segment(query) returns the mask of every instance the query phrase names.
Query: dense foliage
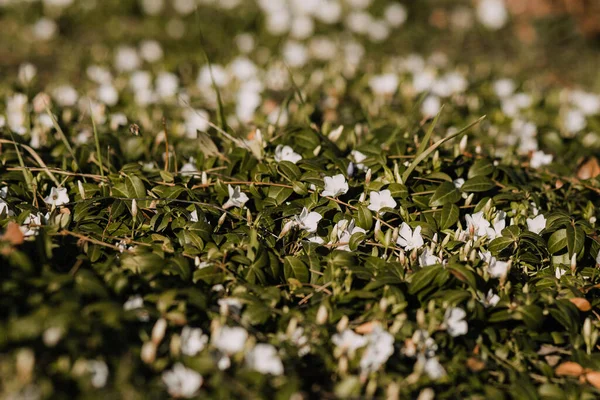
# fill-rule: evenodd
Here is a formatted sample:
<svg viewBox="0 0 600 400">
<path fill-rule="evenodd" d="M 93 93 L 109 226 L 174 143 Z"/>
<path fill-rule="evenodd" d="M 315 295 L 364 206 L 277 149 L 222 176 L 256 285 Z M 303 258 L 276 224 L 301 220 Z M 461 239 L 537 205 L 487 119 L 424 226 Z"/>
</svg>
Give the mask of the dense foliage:
<svg viewBox="0 0 600 400">
<path fill-rule="evenodd" d="M 201 47 L 202 62 L 185 60 L 184 48 L 169 49 L 170 37 L 160 43 L 145 41 L 140 50 L 120 44 L 107 28 L 82 78 L 54 71 L 48 76 L 72 77 L 71 83 L 48 79 L 41 65 L 22 64 L 18 74 L 5 77 L 1 89 L 7 100 L 0 108 L 0 392 L 3 398 L 237 398 L 495 398 L 594 399 L 600 392 L 599 328 L 600 250 L 597 234 L 598 165 L 600 97 L 593 93 L 500 76 L 492 68 L 455 65 L 438 53 L 428 57 L 381 52 L 382 33 L 360 35 L 351 24 L 319 20 L 316 30 L 336 33 L 330 44 L 307 43 L 314 34 L 285 40 L 282 59 L 264 54 L 266 48 L 278 53 L 280 33 L 268 28 L 236 36 L 238 50 Z M 198 37 L 197 22 L 213 18 L 215 36 L 223 38 L 227 21 L 264 21 L 273 18 L 266 2 L 204 2 L 196 15 L 195 2 L 175 1 L 175 10 L 153 11 L 147 2 L 123 2 L 123 15 L 154 26 L 161 21 L 177 21 Z M 0 6 L 24 32 L 39 13 L 64 36 L 43 38 L 48 48 L 60 49 L 80 27 L 76 16 L 86 20 L 114 3 L 55 1 Z M 326 0 L 340 5 L 344 18 L 356 8 L 387 21 L 388 35 L 416 11 L 384 2 Z M 498 29 L 483 11 L 462 6 L 461 12 L 474 13 L 489 28 Z M 177 22 L 166 33 L 177 36 Z M 38 25 L 37 40 L 47 32 Z"/>
</svg>

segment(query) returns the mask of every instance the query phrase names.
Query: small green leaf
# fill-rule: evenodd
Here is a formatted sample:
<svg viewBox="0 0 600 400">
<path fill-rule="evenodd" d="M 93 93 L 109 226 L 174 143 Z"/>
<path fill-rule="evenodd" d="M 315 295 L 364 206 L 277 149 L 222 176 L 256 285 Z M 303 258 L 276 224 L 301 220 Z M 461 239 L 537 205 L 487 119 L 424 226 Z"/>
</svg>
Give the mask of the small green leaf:
<svg viewBox="0 0 600 400">
<path fill-rule="evenodd" d="M 493 254 L 497 254 L 507 248 L 512 244 L 515 242 L 513 238 L 507 237 L 498 237 L 496 238 L 490 242 L 489 247 L 489 251 L 493 253 Z"/>
<path fill-rule="evenodd" d="M 461 188 L 462 191 L 469 192 L 485 192 L 490 190 L 495 187 L 495 183 L 488 178 L 484 176 L 477 176 L 466 181 Z"/>
<path fill-rule="evenodd" d="M 548 251 L 552 254 L 556 254 L 567 246 L 567 229 L 560 229 L 553 233 L 550 237 L 548 241 Z"/>
<path fill-rule="evenodd" d="M 476 160 L 469 170 L 468 175 L 468 180 L 479 176 L 486 176 L 491 175 L 495 168 L 493 164 L 490 160 L 486 159 Z"/>
<path fill-rule="evenodd" d="M 442 209 L 440 219 L 439 217 L 438 224 L 439 228 L 443 230 L 449 228 L 455 224 L 458 220 L 460 212 L 458 207 L 454 204 L 446 204 Z"/>
<path fill-rule="evenodd" d="M 582 250 L 584 245 L 585 235 L 583 231 L 580 227 L 568 224 L 566 228 L 567 244 L 569 256 L 572 257 L 573 254 L 577 254 Z"/>
<path fill-rule="evenodd" d="M 452 204 L 458 201 L 461 197 L 460 193 L 452 183 L 447 182 L 443 182 L 436 190 L 431 198 L 429 202 L 429 206 L 434 207 L 442 206 L 448 204 Z"/>
<path fill-rule="evenodd" d="M 357 226 L 364 229 L 369 232 L 373 224 L 373 220 L 372 213 L 366 205 L 361 204 L 357 206 L 357 211 L 358 215 L 356 221 Z"/>
<path fill-rule="evenodd" d="M 286 256 L 284 262 L 284 274 L 286 279 L 292 278 L 296 279 L 302 283 L 309 283 L 309 271 L 307 267 L 301 260 L 296 257 L 290 256 Z"/>
</svg>

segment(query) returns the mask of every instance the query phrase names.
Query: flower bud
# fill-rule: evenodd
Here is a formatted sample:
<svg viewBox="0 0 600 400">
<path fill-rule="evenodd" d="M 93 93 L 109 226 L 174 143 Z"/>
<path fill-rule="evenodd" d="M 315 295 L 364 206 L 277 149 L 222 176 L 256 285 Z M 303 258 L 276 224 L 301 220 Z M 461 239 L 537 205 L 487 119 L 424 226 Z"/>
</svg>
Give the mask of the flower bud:
<svg viewBox="0 0 600 400">
<path fill-rule="evenodd" d="M 347 329 L 349 323 L 349 319 L 345 314 L 339 321 L 336 327 L 337 331 L 340 332 L 345 331 L 343 330 Z"/>
<path fill-rule="evenodd" d="M 83 201 L 84 200 L 86 199 L 85 193 L 85 189 L 84 191 L 83 185 L 81 181 L 78 181 L 77 184 L 78 184 L 78 188 L 80 195 Z"/>
<path fill-rule="evenodd" d="M 208 185 L 208 177 L 206 172 L 204 170 L 201 175 L 201 181 L 202 185 Z"/>
<path fill-rule="evenodd" d="M 393 230 L 392 237 L 391 239 L 393 243 L 396 243 L 397 240 L 399 235 L 399 227 L 395 227 Z"/>
<path fill-rule="evenodd" d="M 142 347 L 141 352 L 141 358 L 143 362 L 147 364 L 151 364 L 155 360 L 156 354 L 156 345 L 152 342 L 145 342 Z"/>
<path fill-rule="evenodd" d="M 228 213 L 224 212 L 219 219 L 218 222 L 217 226 L 219 227 L 222 226 L 225 221 L 225 220 L 227 216 L 227 214 Z"/>
<path fill-rule="evenodd" d="M 465 201 L 465 206 L 470 206 L 472 202 L 474 197 L 474 193 L 470 193 Z"/>
<path fill-rule="evenodd" d="M 574 254 L 572 255 L 570 265 L 572 273 L 574 274 L 577 266 L 577 261 L 576 259 L 577 255 L 576 253 L 572 253 Z"/>
<path fill-rule="evenodd" d="M 465 152 L 467 147 L 468 137 L 469 136 L 465 135 L 461 138 L 459 145 L 459 149 L 460 153 L 464 153 Z"/>
<path fill-rule="evenodd" d="M 332 131 L 328 134 L 328 139 L 333 142 L 336 142 L 342 134 L 344 127 L 345 126 L 341 125 L 339 127 Z"/>
<path fill-rule="evenodd" d="M 359 198 L 359 203 L 361 203 L 365 202 L 366 198 L 366 192 L 365 192 L 361 193 L 361 194 Z"/>
<path fill-rule="evenodd" d="M 370 182 L 372 177 L 372 170 L 369 168 L 366 173 L 365 180 L 365 185 L 369 185 Z"/>
<path fill-rule="evenodd" d="M 319 307 L 316 318 L 316 324 L 321 325 L 327 322 L 328 316 L 328 310 L 323 304 L 319 306 Z"/>
<path fill-rule="evenodd" d="M 161 342 L 164 337 L 166 330 L 167 325 L 167 321 L 163 318 L 159 318 L 161 319 L 158 319 L 153 328 L 151 338 L 152 336 L 152 342 L 156 345 L 157 345 Z"/>
<path fill-rule="evenodd" d="M 132 217 L 135 219 L 137 215 L 138 211 L 137 203 L 136 199 L 134 199 L 132 200 L 131 211 Z"/>
</svg>

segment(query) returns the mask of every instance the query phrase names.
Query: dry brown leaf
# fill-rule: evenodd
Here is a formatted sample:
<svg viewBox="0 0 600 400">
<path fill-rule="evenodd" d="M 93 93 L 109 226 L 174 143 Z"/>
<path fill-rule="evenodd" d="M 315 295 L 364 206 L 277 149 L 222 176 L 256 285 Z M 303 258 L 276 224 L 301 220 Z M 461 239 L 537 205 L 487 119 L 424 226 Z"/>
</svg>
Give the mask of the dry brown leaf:
<svg viewBox="0 0 600 400">
<path fill-rule="evenodd" d="M 583 298 L 572 298 L 568 300 L 571 301 L 579 310 L 583 312 L 587 312 L 591 310 L 591 305 L 589 301 L 587 299 Z"/>
<path fill-rule="evenodd" d="M 562 362 L 555 370 L 556 375 L 561 376 L 571 376 L 578 377 L 583 374 L 584 370 L 582 366 L 575 362 Z"/>
<path fill-rule="evenodd" d="M 482 361 L 474 357 L 471 357 L 467 359 L 467 366 L 471 371 L 476 372 L 483 370 L 485 367 L 485 363 Z"/>
<path fill-rule="evenodd" d="M 597 177 L 600 173 L 600 166 L 596 157 L 589 158 L 579 165 L 577 173 L 577 177 L 582 180 L 585 180 Z"/>
<path fill-rule="evenodd" d="M 378 322 L 370 321 L 360 325 L 355 328 L 355 332 L 361 334 L 368 334 L 372 332 L 375 327 L 379 324 Z"/>
<path fill-rule="evenodd" d="M 600 372 L 595 371 L 591 371 L 586 373 L 585 377 L 588 383 L 595 387 L 596 388 L 600 389 Z"/>
<path fill-rule="evenodd" d="M 7 226 L 2 239 L 7 241 L 13 245 L 21 245 L 24 241 L 24 236 L 20 229 L 19 225 L 17 223 L 10 221 Z"/>
</svg>

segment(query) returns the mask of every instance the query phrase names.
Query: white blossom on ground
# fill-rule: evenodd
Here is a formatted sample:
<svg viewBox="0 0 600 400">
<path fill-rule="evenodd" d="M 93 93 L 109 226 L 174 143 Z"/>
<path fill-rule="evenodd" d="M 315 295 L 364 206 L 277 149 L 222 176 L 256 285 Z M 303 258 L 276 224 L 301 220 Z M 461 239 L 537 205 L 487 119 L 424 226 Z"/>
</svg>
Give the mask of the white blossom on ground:
<svg viewBox="0 0 600 400">
<path fill-rule="evenodd" d="M 352 235 L 356 233 L 366 233 L 366 231 L 362 228 L 355 226 L 355 222 L 353 219 L 349 222 L 346 220 L 341 220 L 336 224 L 337 230 L 338 242 L 344 244 L 340 246 L 336 246 L 336 249 L 339 250 L 350 251 L 349 245 L 348 243 Z"/>
<path fill-rule="evenodd" d="M 368 209 L 378 213 L 383 207 L 395 208 L 397 204 L 391 195 L 391 191 L 387 189 L 378 192 L 372 191 L 370 193 L 370 200 L 369 204 Z"/>
<path fill-rule="evenodd" d="M 276 148 L 274 158 L 276 162 L 287 161 L 291 162 L 295 164 L 302 159 L 302 156 L 294 151 L 290 146 L 286 146 L 278 145 Z"/>
<path fill-rule="evenodd" d="M 534 152 L 531 157 L 530 164 L 531 167 L 536 169 L 549 164 L 552 163 L 553 159 L 553 155 L 544 153 L 544 152 L 540 150 Z"/>
<path fill-rule="evenodd" d="M 483 210 L 471 215 L 466 215 L 466 219 L 467 227 L 468 231 L 472 233 L 475 239 L 488 234 L 488 230 L 491 226 L 490 222 L 486 220 L 483 214 Z"/>
<path fill-rule="evenodd" d="M 300 215 L 295 217 L 296 222 L 300 228 L 310 233 L 316 232 L 318 226 L 318 222 L 323 218 L 319 213 L 315 212 L 309 212 L 305 206 Z"/>
<path fill-rule="evenodd" d="M 341 174 L 330 177 L 325 177 L 324 179 L 325 189 L 321 192 L 321 196 L 326 197 L 336 197 L 343 194 L 347 193 L 349 187 L 345 177 Z"/>
<path fill-rule="evenodd" d="M 414 230 L 404 221 L 401 225 L 398 238 L 397 240 L 397 244 L 407 251 L 420 248 L 424 245 L 424 241 L 421 234 L 421 226 L 417 226 Z"/>
<path fill-rule="evenodd" d="M 419 266 L 424 267 L 439 264 L 443 261 L 433 253 L 433 251 L 428 248 L 426 248 L 419 256 L 418 258 Z"/>
<path fill-rule="evenodd" d="M 51 206 L 56 207 L 69 203 L 70 200 L 66 188 L 59 188 L 53 187 L 50 193 L 44 200 L 47 204 Z"/>
<path fill-rule="evenodd" d="M 241 191 L 240 187 L 236 186 L 235 188 L 228 184 L 228 191 L 230 197 L 226 203 L 224 203 L 223 208 L 225 209 L 233 207 L 237 207 L 242 208 L 249 199 L 247 195 Z"/>
<path fill-rule="evenodd" d="M 488 264 L 488 271 L 489 275 L 493 278 L 501 278 L 506 276 L 510 265 L 509 262 L 504 261 L 500 261 L 493 257 L 489 251 L 479 252 L 479 256 L 484 262 Z"/>
<path fill-rule="evenodd" d="M 126 311 L 142 308 L 144 304 L 142 296 L 138 295 L 134 295 L 134 296 L 129 297 L 127 301 L 124 303 L 123 308 Z"/>
<path fill-rule="evenodd" d="M 332 341 L 335 346 L 343 352 L 354 353 L 358 349 L 367 345 L 368 341 L 364 336 L 357 334 L 353 331 L 349 329 L 347 329 L 342 332 L 334 334 L 332 337 Z"/>
<path fill-rule="evenodd" d="M 444 317 L 444 321 L 447 330 L 449 334 L 453 337 L 464 335 L 468 332 L 468 324 L 466 320 L 466 313 L 463 309 L 456 307 L 452 307 L 447 310 Z"/>
<path fill-rule="evenodd" d="M 108 379 L 109 371 L 108 367 L 104 361 L 98 360 L 89 360 L 87 363 L 87 368 L 91 376 L 91 382 L 93 387 L 97 388 L 101 388 L 105 386 Z"/>
<path fill-rule="evenodd" d="M 208 341 L 208 336 L 203 334 L 202 330 L 199 328 L 193 328 L 186 326 L 182 329 L 181 338 L 181 350 L 182 354 L 189 356 L 194 356 L 204 349 Z"/>
<path fill-rule="evenodd" d="M 212 344 L 223 353 L 229 355 L 235 354 L 243 350 L 248 336 L 247 331 L 241 327 L 232 327 L 224 326 L 212 335 Z"/>
<path fill-rule="evenodd" d="M 195 396 L 202 385 L 203 379 L 201 375 L 196 371 L 186 367 L 182 363 L 177 363 L 169 370 L 163 372 L 162 379 L 167 388 L 168 391 L 171 396 L 181 398 L 191 398 Z"/>
<path fill-rule="evenodd" d="M 483 299 L 482 303 L 486 308 L 489 307 L 495 307 L 500 300 L 500 296 L 499 295 L 494 293 L 492 289 L 489 289 L 489 290 Z"/>
<path fill-rule="evenodd" d="M 527 224 L 528 230 L 534 233 L 538 234 L 543 230 L 546 228 L 546 219 L 543 214 L 538 214 L 536 217 L 532 218 L 527 218 L 526 222 Z"/>
<path fill-rule="evenodd" d="M 263 374 L 282 375 L 284 371 L 284 367 L 275 347 L 269 344 L 259 343 L 251 350 L 246 355 L 246 362 L 250 368 Z"/>
<path fill-rule="evenodd" d="M 33 236 L 37 234 L 41 225 L 44 220 L 43 214 L 39 213 L 33 213 L 29 214 L 27 218 L 23 222 L 23 224 L 20 229 L 24 236 L 27 237 Z"/>
<path fill-rule="evenodd" d="M 365 373 L 376 371 L 383 365 L 386 363 L 389 358 L 394 352 L 394 338 L 391 334 L 384 330 L 380 326 L 376 326 L 371 333 L 366 336 L 367 340 L 367 346 L 360 360 L 360 367 L 362 372 Z"/>
</svg>

